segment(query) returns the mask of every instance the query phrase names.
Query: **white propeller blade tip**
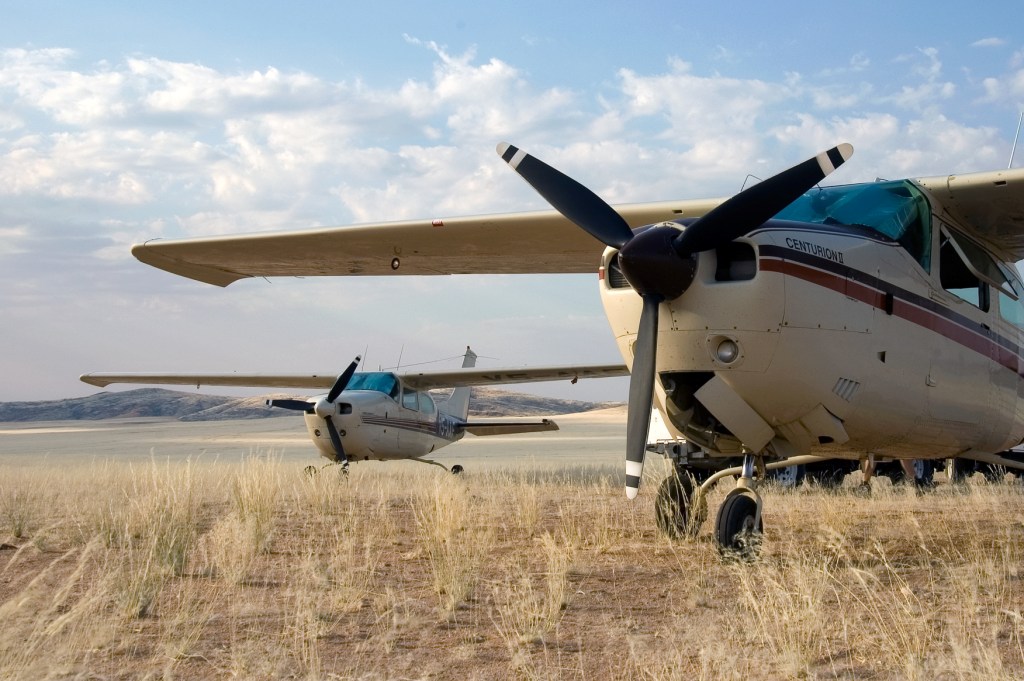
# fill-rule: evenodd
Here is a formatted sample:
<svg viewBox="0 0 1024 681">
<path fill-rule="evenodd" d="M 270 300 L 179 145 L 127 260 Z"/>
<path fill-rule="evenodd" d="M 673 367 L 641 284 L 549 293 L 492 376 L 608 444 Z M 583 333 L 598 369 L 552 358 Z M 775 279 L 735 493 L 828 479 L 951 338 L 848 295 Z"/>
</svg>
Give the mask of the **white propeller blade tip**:
<svg viewBox="0 0 1024 681">
<path fill-rule="evenodd" d="M 638 494 L 638 488 L 634 487 L 630 487 L 626 486 L 626 495 L 627 499 L 631 500 L 635 499 Z"/>
</svg>

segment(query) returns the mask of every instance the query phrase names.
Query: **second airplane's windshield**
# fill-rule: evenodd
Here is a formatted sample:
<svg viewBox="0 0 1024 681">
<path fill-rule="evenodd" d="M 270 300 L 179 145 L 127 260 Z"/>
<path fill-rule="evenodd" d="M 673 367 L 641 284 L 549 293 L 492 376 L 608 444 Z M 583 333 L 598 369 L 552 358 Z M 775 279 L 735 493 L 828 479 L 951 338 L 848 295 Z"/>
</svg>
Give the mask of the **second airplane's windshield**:
<svg viewBox="0 0 1024 681">
<path fill-rule="evenodd" d="M 804 194 L 775 216 L 780 219 L 827 225 L 846 225 L 871 229 L 896 241 L 914 257 L 926 271 L 930 271 L 931 257 L 931 217 L 928 202 L 920 190 L 907 180 L 856 185 L 816 188 Z"/>
<path fill-rule="evenodd" d="M 399 396 L 399 382 L 397 378 L 394 374 L 387 372 L 358 372 L 354 374 L 346 387 L 346 390 L 361 390 L 381 392 L 395 399 Z"/>
</svg>

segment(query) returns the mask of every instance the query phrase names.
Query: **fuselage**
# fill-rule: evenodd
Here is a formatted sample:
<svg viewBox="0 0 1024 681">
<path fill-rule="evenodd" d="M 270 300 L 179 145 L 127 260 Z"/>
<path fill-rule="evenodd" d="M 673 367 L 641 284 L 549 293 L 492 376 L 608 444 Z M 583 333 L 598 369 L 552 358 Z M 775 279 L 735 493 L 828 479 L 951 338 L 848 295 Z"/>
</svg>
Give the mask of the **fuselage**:
<svg viewBox="0 0 1024 681">
<path fill-rule="evenodd" d="M 754 449 L 778 456 L 805 454 L 856 457 L 867 453 L 904 458 L 937 458 L 972 452 L 1001 452 L 1024 440 L 1024 402 L 1021 391 L 1021 341 L 1024 310 L 1017 298 L 1024 290 L 1015 268 L 941 208 L 920 186 L 902 180 L 811 191 L 769 222 L 725 247 L 700 253 L 695 279 L 682 296 L 661 305 L 657 350 L 655 403 L 672 435 L 694 442 L 711 454 L 733 455 Z M 629 366 L 642 302 L 617 270 L 615 249 L 607 249 L 602 260 L 601 297 L 620 351 Z"/>
<path fill-rule="evenodd" d="M 439 409 L 430 394 L 403 386 L 395 375 L 387 372 L 369 372 L 355 375 L 346 390 L 336 399 L 337 411 L 331 418 L 340 435 L 349 460 L 386 460 L 420 458 L 463 437 L 462 420 Z M 306 427 L 313 442 L 325 458 L 336 460 L 336 454 L 324 419 L 315 413 L 305 413 Z"/>
</svg>

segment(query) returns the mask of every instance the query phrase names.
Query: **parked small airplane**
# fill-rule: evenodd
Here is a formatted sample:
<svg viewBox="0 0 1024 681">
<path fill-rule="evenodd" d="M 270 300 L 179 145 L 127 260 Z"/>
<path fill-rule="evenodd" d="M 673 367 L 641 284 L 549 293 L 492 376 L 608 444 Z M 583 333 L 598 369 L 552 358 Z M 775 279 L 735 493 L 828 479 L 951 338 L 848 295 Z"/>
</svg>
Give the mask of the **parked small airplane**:
<svg viewBox="0 0 1024 681">
<path fill-rule="evenodd" d="M 83 382 L 102 387 L 117 383 L 261 387 L 330 388 L 326 395 L 308 399 L 270 399 L 269 406 L 302 412 L 312 441 L 323 456 L 347 469 L 350 461 L 412 459 L 444 467 L 441 463 L 425 458 L 441 448 L 459 440 L 467 433 L 479 436 L 558 430 L 557 424 L 548 418 L 534 421 L 468 420 L 471 386 L 622 376 L 629 375 L 624 365 L 591 365 L 501 369 L 474 369 L 477 355 L 467 346 L 462 370 L 444 371 L 411 371 L 400 374 L 388 371 L 358 372 L 359 356 L 337 377 L 320 374 L 305 375 L 117 373 L 88 373 L 80 377 Z M 437 404 L 427 390 L 455 386 L 447 400 Z M 462 466 L 452 466 L 452 473 L 462 472 Z"/>
<path fill-rule="evenodd" d="M 626 493 L 633 498 L 640 484 L 652 405 L 659 411 L 674 440 L 665 450 L 677 467 L 657 492 L 658 525 L 671 534 L 696 531 L 704 515 L 703 493 L 725 474 L 740 476 L 718 513 L 714 535 L 724 550 L 755 548 L 762 525 L 762 501 L 755 487 L 766 469 L 844 458 L 972 460 L 1019 469 L 1024 465 L 1007 452 L 1024 439 L 1024 304 L 1024 285 L 1013 263 L 1024 258 L 1024 169 L 825 187 L 815 185 L 852 156 L 852 146 L 844 143 L 724 200 L 678 201 L 611 207 L 584 186 L 512 145 L 500 144 L 498 154 L 557 210 L 551 211 L 401 222 L 293 232 L 150 242 L 132 248 L 138 260 L 183 276 L 222 286 L 242 278 L 272 276 L 598 272 L 601 298 L 618 347 L 631 372 L 627 434 Z"/>
</svg>

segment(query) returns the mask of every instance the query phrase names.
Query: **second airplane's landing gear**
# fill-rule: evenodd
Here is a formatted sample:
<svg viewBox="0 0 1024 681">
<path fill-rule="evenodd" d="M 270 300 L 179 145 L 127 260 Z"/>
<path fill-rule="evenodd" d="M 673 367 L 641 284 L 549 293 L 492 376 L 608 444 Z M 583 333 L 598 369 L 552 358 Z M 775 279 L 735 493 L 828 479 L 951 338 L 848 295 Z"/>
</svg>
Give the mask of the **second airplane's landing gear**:
<svg viewBox="0 0 1024 681">
<path fill-rule="evenodd" d="M 335 461 L 326 464 L 319 469 L 311 465 L 306 466 L 304 469 L 305 474 L 310 477 L 316 475 L 321 471 L 333 466 L 340 466 L 341 474 L 347 478 L 349 474 L 349 463 L 347 459 L 343 462 Z"/>
<path fill-rule="evenodd" d="M 716 518 L 715 537 L 720 551 L 724 557 L 742 560 L 755 560 L 759 554 L 763 527 L 761 518 L 762 500 L 755 488 L 754 477 L 755 457 L 748 453 L 744 458 L 741 474 L 734 489 L 730 491 L 720 508 Z M 759 478 L 764 479 L 763 461 L 759 461 Z"/>
<path fill-rule="evenodd" d="M 464 469 L 462 465 L 454 464 L 450 469 L 446 466 L 436 461 L 425 459 L 412 459 L 418 462 L 437 466 L 454 475 L 459 475 L 463 473 Z"/>
</svg>

